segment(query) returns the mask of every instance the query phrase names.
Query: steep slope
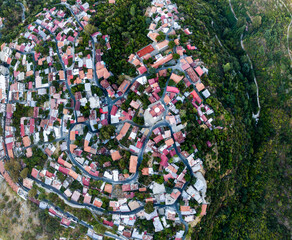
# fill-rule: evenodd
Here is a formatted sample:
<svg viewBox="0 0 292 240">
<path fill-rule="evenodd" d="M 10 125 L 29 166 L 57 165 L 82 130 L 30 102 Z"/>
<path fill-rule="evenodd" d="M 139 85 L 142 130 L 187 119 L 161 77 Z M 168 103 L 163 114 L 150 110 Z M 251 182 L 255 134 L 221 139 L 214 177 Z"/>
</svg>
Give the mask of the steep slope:
<svg viewBox="0 0 292 240">
<path fill-rule="evenodd" d="M 228 1 L 194 1 L 188 2 L 177 0 L 181 11 L 185 13 L 184 20 L 194 33 L 203 61 L 210 64 L 210 72 L 208 79 L 210 86 L 214 86 L 214 93 L 234 117 L 234 125 L 229 127 L 228 138 L 232 143 L 229 149 L 228 144 L 218 147 L 220 170 L 218 174 L 211 169 L 206 169 L 209 182 L 210 208 L 207 217 L 193 230 L 196 234 L 188 234 L 194 239 L 289 239 L 289 196 L 291 181 L 288 177 L 291 167 L 289 163 L 289 150 L 291 135 L 289 122 L 291 110 L 289 99 L 288 83 L 291 78 L 291 72 L 287 41 L 287 30 L 291 18 L 286 8 L 273 1 L 237 1 L 233 5 L 236 18 L 233 14 Z M 258 124 L 252 117 L 252 113 L 257 112 L 256 87 L 254 83 L 253 72 L 245 51 L 241 48 L 240 39 L 242 32 L 244 46 L 251 59 L 259 87 L 259 97 L 262 108 Z"/>
</svg>

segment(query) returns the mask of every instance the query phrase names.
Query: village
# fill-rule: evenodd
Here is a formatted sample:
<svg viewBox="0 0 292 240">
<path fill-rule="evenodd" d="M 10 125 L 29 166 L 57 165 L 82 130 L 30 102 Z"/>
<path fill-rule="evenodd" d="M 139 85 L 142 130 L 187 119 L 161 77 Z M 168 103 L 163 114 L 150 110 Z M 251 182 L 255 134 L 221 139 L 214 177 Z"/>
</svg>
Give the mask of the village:
<svg viewBox="0 0 292 240">
<path fill-rule="evenodd" d="M 188 231 L 188 225 L 207 213 L 207 184 L 204 177 L 203 159 L 197 157 L 198 149 L 194 144 L 188 152 L 184 144 L 188 137 L 186 129 L 189 117 L 200 125 L 211 130 L 224 128 L 213 124 L 216 113 L 207 102 L 210 92 L 201 80 L 202 76 L 207 75 L 209 71 L 200 60 L 186 54 L 186 50 L 192 52 L 197 50 L 194 42 L 181 43 L 179 34 L 192 35 L 190 28 L 181 25 L 177 6 L 169 0 L 153 0 L 146 14 L 152 19 L 147 37 L 153 42 L 127 57 L 129 62 L 137 69 L 137 76 L 133 78 L 125 77 L 121 84 L 113 84 L 108 80 L 113 74 L 107 67 L 107 63 L 103 61 L 103 52 L 95 43 L 104 41 L 107 51 L 111 51 L 110 36 L 98 31 L 87 37 L 85 31 L 94 10 L 90 9 L 88 3 L 77 0 L 73 6 L 62 0 L 60 5 L 50 9 L 45 9 L 36 16 L 37 20 L 29 25 L 21 36 L 13 42 L 2 45 L 0 55 L 0 106 L 1 125 L 0 150 L 0 173 L 15 192 L 24 199 L 33 201 L 42 209 L 48 209 L 50 215 L 60 219 L 61 226 L 74 228 L 77 222 L 88 227 L 88 236 L 94 239 L 101 239 L 105 236 L 121 239 L 153 239 L 154 235 L 167 229 L 175 229 L 173 239 L 184 239 Z M 98 233 L 94 227 L 56 209 L 52 204 L 47 204 L 45 195 L 53 192 L 69 206 L 79 208 L 85 208 L 101 216 L 103 225 L 108 229 L 105 235 Z M 21 159 L 21 169 L 28 168 L 28 174 L 23 180 L 13 181 L 9 169 L 5 169 L 5 163 L 12 159 Z M 188 115 L 181 107 L 187 104 L 195 113 Z M 210 149 L 214 143 L 207 140 L 206 144 Z M 102 216 L 105 213 L 110 214 L 110 218 Z M 44 189 L 46 193 L 41 195 L 40 189 Z M 115 226 L 115 234 L 110 233 Z M 33 188 L 36 194 L 31 194 Z M 116 3 L 110 0 L 110 4 Z"/>
</svg>

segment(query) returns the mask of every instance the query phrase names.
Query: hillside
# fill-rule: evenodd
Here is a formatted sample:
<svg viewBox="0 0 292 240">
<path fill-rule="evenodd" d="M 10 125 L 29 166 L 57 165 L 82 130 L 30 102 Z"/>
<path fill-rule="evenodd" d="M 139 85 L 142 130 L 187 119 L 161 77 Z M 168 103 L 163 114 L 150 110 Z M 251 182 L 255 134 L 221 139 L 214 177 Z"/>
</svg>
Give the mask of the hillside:
<svg viewBox="0 0 292 240">
<path fill-rule="evenodd" d="M 208 188 L 206 200 L 208 202 L 207 215 L 196 219 L 187 233 L 187 239 L 291 239 L 291 233 L 291 129 L 291 102 L 292 58 L 292 31 L 291 27 L 292 15 L 292 7 L 288 0 L 230 0 L 217 1 L 213 0 L 172 0 L 178 5 L 180 24 L 189 28 L 193 34 L 180 36 L 182 41 L 189 40 L 198 47 L 194 54 L 187 50 L 187 54 L 202 61 L 209 71 L 207 75 L 203 75 L 202 80 L 211 93 L 211 97 L 207 101 L 216 111 L 220 117 L 215 122 L 225 127 L 223 131 L 204 131 L 200 129 L 192 130 L 193 125 L 188 125 L 190 134 L 188 142 L 189 146 L 197 145 L 204 159 L 205 175 Z M 133 52 L 148 44 L 146 24 L 150 19 L 143 15 L 149 5 L 148 1 L 139 0 L 129 8 L 130 0 L 119 1 L 120 10 L 113 7 L 106 9 L 105 5 L 99 4 L 95 7 L 99 12 L 89 21 L 104 34 L 111 34 L 112 51 L 105 52 L 104 57 L 109 66 L 109 70 L 116 75 L 109 80 L 116 83 L 121 80 L 119 74 L 124 73 L 128 76 L 135 76 L 135 69 L 125 59 Z M 16 239 L 46 239 L 50 237 L 66 236 L 77 239 L 84 229 L 77 228 L 73 231 L 64 229 L 29 204 L 17 198 L 0 181 L 0 212 L 0 234 L 3 239 L 7 239 L 13 227 Z M 14 38 L 28 21 L 35 20 L 33 14 L 27 13 L 27 20 L 21 24 L 21 18 L 9 19 L 3 31 L 3 36 L 0 43 Z M 24 7 L 29 8 L 33 6 L 32 13 L 37 13 L 44 3 L 39 0 Z M 209 139 L 216 144 L 210 149 L 202 145 Z M 14 12 L 20 16 L 22 10 L 16 6 Z M 13 35 L 6 34 L 15 23 Z M 255 79 L 258 86 L 258 100 Z M 8 16 L 11 12 L 1 12 Z M 20 211 L 20 203 L 24 206 Z M 14 214 L 12 219 L 7 216 Z M 254 117 L 258 112 L 259 118 Z M 34 214 L 29 214 L 31 209 Z"/>
<path fill-rule="evenodd" d="M 219 156 L 220 170 L 225 169 L 227 174 L 221 172 L 221 176 L 215 177 L 217 173 L 211 169 L 207 169 L 207 174 L 211 183 L 215 180 L 215 186 L 209 184 L 210 201 L 211 203 L 208 215 L 194 231 L 193 239 L 288 239 L 291 233 L 291 210 L 289 206 L 291 202 L 291 178 L 288 177 L 291 172 L 290 152 L 291 140 L 291 107 L 289 85 L 291 78 L 291 63 L 288 52 L 288 43 L 291 49 L 291 38 L 287 41 L 288 26 L 291 22 L 291 16 L 284 5 L 275 1 L 234 1 L 232 5 L 238 21 L 233 15 L 228 0 L 220 3 L 213 1 L 192 1 L 192 5 L 181 1 L 175 1 L 181 6 L 181 11 L 186 12 L 185 20 L 196 30 L 198 45 L 204 56 L 203 60 L 211 64 L 213 71 L 218 70 L 213 74 L 209 74 L 210 84 L 214 86 L 218 98 L 223 104 L 233 114 L 235 123 L 229 136 L 232 143 L 230 154 L 230 163 L 226 162 L 226 146 L 219 148 Z M 240 44 L 240 39 L 242 32 L 244 46 L 252 61 L 256 78 L 259 86 L 259 94 L 261 109 L 259 121 L 256 125 L 251 113 L 257 111 L 256 90 L 253 79 L 253 73 L 247 57 Z"/>
</svg>

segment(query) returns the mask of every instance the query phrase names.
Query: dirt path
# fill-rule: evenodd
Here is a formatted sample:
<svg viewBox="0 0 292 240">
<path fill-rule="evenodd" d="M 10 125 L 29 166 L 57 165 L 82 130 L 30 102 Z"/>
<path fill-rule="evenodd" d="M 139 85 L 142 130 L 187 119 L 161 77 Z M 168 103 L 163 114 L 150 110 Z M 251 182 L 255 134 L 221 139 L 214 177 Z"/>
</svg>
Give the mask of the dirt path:
<svg viewBox="0 0 292 240">
<path fill-rule="evenodd" d="M 235 19 L 238 21 L 238 19 L 233 9 L 231 2 L 231 0 L 229 0 L 229 5 Z"/>
<path fill-rule="evenodd" d="M 253 72 L 254 82 L 256 86 L 256 93 L 257 99 L 258 111 L 257 113 L 253 113 L 252 116 L 256 121 L 257 122 L 258 122 L 260 114 L 261 106 L 260 107 L 259 94 L 259 88 L 258 86 L 256 77 L 254 71 L 252 62 L 247 52 L 244 47 L 243 40 L 243 34 L 245 33 L 242 33 L 240 39 L 241 48 L 242 48 L 246 55 L 249 61 L 252 72 Z M 235 19 L 238 20 L 237 16 L 236 16 L 231 3 L 231 0 L 229 0 L 229 5 Z"/>
</svg>

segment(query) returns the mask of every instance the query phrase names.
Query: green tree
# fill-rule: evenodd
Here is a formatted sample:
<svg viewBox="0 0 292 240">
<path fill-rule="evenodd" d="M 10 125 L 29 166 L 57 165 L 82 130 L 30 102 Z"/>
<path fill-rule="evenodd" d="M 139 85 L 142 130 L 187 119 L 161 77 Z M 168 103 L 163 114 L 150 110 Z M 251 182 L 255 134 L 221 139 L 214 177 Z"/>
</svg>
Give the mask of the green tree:
<svg viewBox="0 0 292 240">
<path fill-rule="evenodd" d="M 89 36 L 96 32 L 97 30 L 97 29 L 94 25 L 90 24 L 87 24 L 84 28 L 84 32 Z"/>
<path fill-rule="evenodd" d="M 9 172 L 11 177 L 13 181 L 17 182 L 19 177 L 20 177 L 20 173 L 21 167 L 20 163 L 16 160 L 15 159 L 11 159 L 5 163 L 5 169 Z"/>
<path fill-rule="evenodd" d="M 30 191 L 29 189 L 28 195 L 29 197 L 34 198 L 36 196 L 37 192 L 36 188 L 33 187 Z"/>
<path fill-rule="evenodd" d="M 94 225 L 94 231 L 100 234 L 104 234 L 106 230 L 106 227 L 103 225 L 99 223 L 98 223 Z"/>
<path fill-rule="evenodd" d="M 176 60 L 178 60 L 180 57 L 180 55 L 176 53 L 173 54 L 173 59 Z"/>
<path fill-rule="evenodd" d="M 153 202 L 150 201 L 146 203 L 144 208 L 145 212 L 149 214 L 153 212 L 154 210 Z"/>
<path fill-rule="evenodd" d="M 253 29 L 257 29 L 261 26 L 262 22 L 262 17 L 258 15 L 259 16 L 255 16 L 253 19 L 252 23 Z"/>
<path fill-rule="evenodd" d="M 23 179 L 27 177 L 29 169 L 28 171 L 28 168 L 24 168 L 20 173 L 21 178 L 23 178 Z"/>
<path fill-rule="evenodd" d="M 225 73 L 229 72 L 231 68 L 231 64 L 229 63 L 225 63 L 227 64 L 223 65 L 223 69 Z"/>
<path fill-rule="evenodd" d="M 171 48 L 171 49 L 175 47 L 175 45 L 176 45 L 174 41 L 170 41 L 168 44 L 169 48 Z"/>
<path fill-rule="evenodd" d="M 130 9 L 130 13 L 134 18 L 136 11 L 135 9 L 136 9 L 135 5 L 132 5 Z"/>
<path fill-rule="evenodd" d="M 114 136 L 115 131 L 115 127 L 112 125 L 104 125 L 100 130 L 100 138 L 103 140 L 107 140 L 111 138 L 113 136 Z"/>
</svg>

